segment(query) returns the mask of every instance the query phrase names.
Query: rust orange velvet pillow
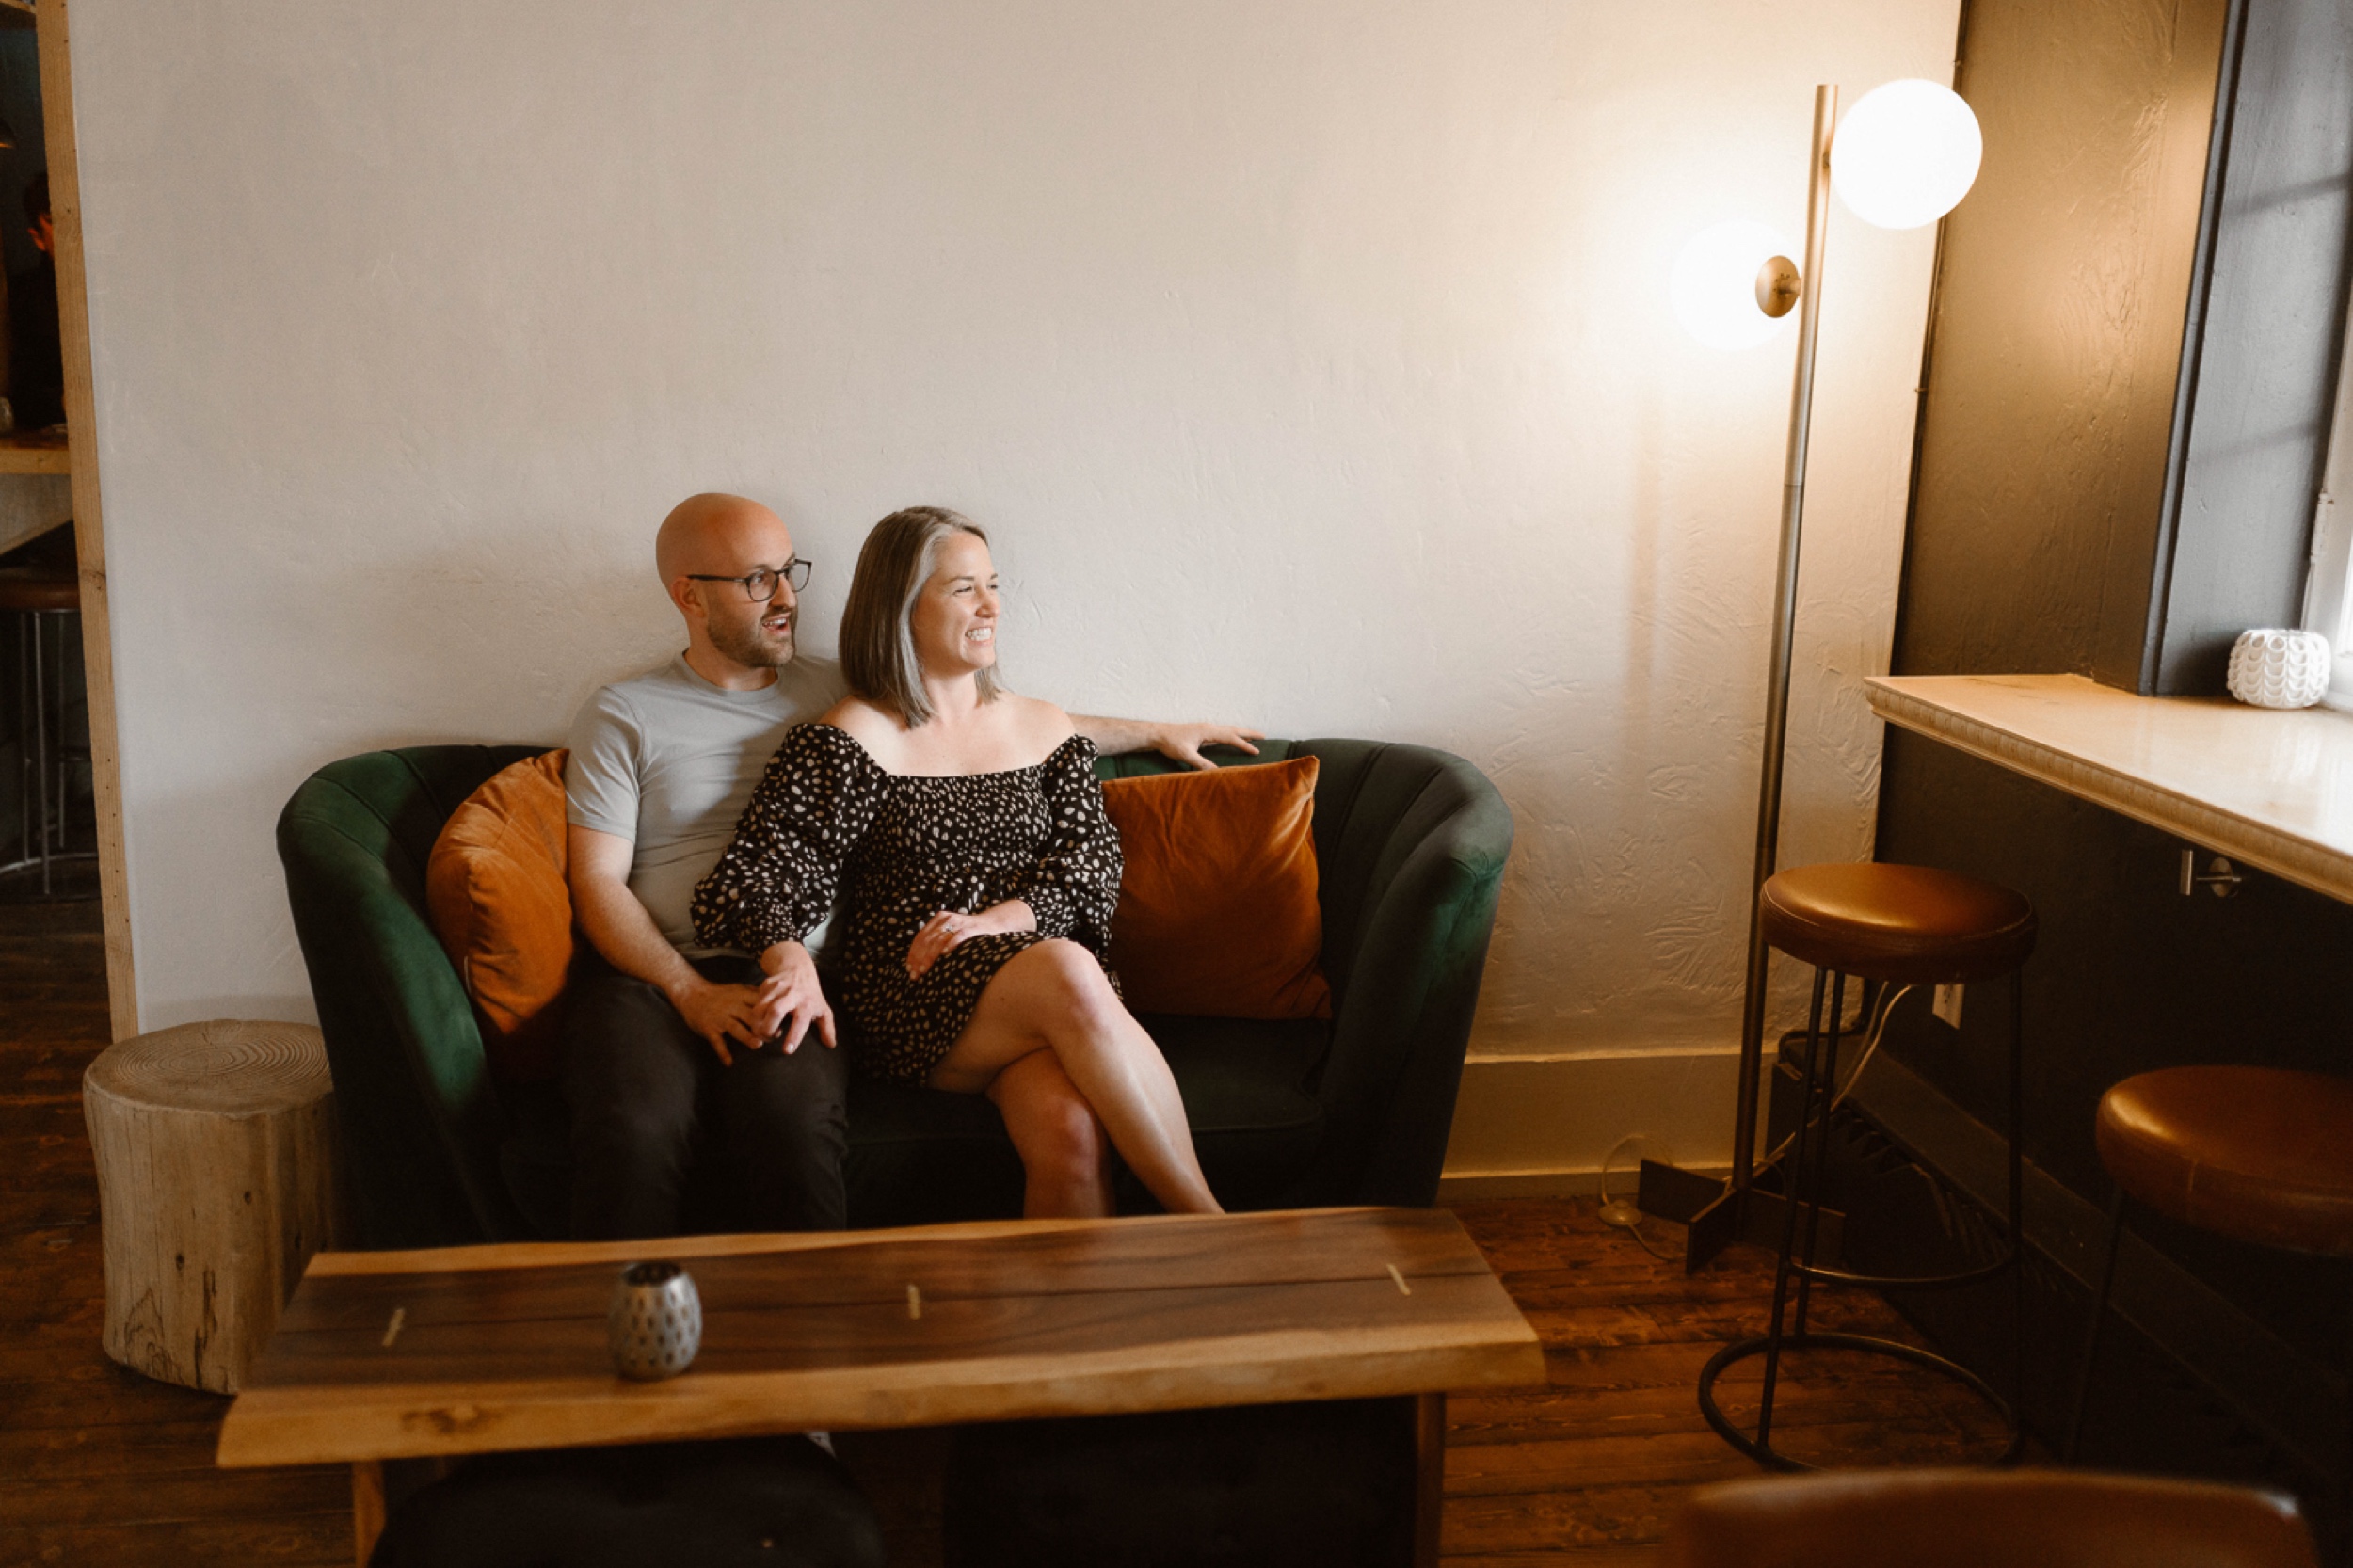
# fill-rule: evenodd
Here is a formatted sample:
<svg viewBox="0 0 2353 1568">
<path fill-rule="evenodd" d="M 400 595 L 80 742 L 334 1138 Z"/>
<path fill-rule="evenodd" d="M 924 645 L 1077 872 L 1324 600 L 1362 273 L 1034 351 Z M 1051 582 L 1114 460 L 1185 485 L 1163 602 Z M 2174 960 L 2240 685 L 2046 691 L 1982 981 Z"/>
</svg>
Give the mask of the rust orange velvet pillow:
<svg viewBox="0 0 2353 1568">
<path fill-rule="evenodd" d="M 1258 1018 L 1329 1017 L 1330 992 L 1320 967 L 1321 933 L 1317 863 L 1311 827 L 1318 759 L 1305 756 L 1278 763 L 1117 779 L 1104 785 L 1107 809 L 1121 837 L 1125 867 L 1109 956 L 1133 1011 Z"/>
<path fill-rule="evenodd" d="M 437 839 L 427 862 L 426 891 L 430 920 L 481 1017 L 491 1069 L 509 1081 L 545 1080 L 554 1074 L 560 1016 L 559 1000 L 576 953 L 568 882 L 564 773 L 567 751 L 559 749 L 514 763 L 489 778 L 453 813 Z"/>
</svg>

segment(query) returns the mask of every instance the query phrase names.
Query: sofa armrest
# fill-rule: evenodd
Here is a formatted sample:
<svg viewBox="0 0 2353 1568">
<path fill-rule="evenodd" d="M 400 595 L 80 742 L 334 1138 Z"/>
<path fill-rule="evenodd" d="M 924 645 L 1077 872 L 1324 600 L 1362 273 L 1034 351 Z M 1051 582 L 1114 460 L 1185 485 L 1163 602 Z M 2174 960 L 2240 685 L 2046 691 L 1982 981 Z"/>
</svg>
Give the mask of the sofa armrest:
<svg viewBox="0 0 2353 1568">
<path fill-rule="evenodd" d="M 1326 972 L 1335 989 L 1334 1036 L 1318 1088 L 1327 1116 L 1329 1144 L 1308 1200 L 1425 1206 L 1434 1202 L 1513 830 L 1509 809 L 1490 782 L 1465 760 L 1427 747 L 1320 741 L 1299 743 L 1297 750 L 1325 753 L 1330 780 L 1319 790 L 1319 841 L 1326 881 Z"/>
<path fill-rule="evenodd" d="M 423 748 L 429 758 L 381 752 L 331 764 L 300 786 L 281 814 L 276 834 L 291 906 L 335 1081 L 360 1246 L 383 1248 L 459 1244 L 527 1234 L 499 1175 L 498 1149 L 507 1131 L 507 1115 L 492 1083 L 472 1004 L 422 912 L 424 855 L 454 802 L 442 797 L 477 771 L 484 776 L 531 748 Z M 457 779 L 434 788 L 418 766 L 467 753 Z"/>
</svg>

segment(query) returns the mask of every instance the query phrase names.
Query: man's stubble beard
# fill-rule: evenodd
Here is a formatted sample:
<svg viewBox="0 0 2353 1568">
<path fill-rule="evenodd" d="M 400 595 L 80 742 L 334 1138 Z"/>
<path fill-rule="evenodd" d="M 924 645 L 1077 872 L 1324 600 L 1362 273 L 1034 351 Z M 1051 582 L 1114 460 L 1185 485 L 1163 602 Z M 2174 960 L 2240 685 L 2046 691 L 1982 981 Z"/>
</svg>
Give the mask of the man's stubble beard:
<svg viewBox="0 0 2353 1568">
<path fill-rule="evenodd" d="M 760 636 L 757 619 L 748 625 L 721 628 L 714 624 L 709 627 L 710 641 L 719 652 L 747 668 L 779 669 L 790 664 L 795 656 L 797 641 L 797 618 L 795 615 L 788 638 L 780 648 Z"/>
</svg>

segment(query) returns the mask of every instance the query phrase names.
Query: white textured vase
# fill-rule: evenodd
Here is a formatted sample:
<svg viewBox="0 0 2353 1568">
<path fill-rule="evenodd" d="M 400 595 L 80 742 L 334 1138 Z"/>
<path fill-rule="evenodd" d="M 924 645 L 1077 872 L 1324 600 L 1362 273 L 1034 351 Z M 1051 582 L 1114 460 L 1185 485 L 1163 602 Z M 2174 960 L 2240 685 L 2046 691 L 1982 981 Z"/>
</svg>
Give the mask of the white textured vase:
<svg viewBox="0 0 2353 1568">
<path fill-rule="evenodd" d="M 632 1264 L 617 1282 L 609 1318 L 610 1341 L 616 1370 L 625 1377 L 646 1380 L 667 1378 L 684 1371 L 698 1352 L 703 1311 L 692 1276 L 674 1261 Z"/>
<path fill-rule="evenodd" d="M 2294 709 L 2313 705 L 2328 692 L 2333 661 L 2327 638 L 2315 632 L 2259 628 L 2240 634 L 2230 657 L 2227 684 L 2231 695 L 2242 702 L 2268 708 Z"/>
</svg>

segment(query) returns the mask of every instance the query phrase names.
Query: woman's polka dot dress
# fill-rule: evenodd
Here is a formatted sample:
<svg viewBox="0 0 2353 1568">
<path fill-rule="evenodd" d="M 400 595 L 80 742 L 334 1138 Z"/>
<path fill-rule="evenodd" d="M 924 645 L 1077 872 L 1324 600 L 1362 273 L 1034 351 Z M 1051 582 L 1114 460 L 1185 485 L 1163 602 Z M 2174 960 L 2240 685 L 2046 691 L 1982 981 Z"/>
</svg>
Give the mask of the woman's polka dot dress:
<svg viewBox="0 0 2353 1568">
<path fill-rule="evenodd" d="M 991 977 L 1018 952 L 1053 936 L 1074 939 L 1102 956 L 1123 872 L 1120 840 L 1105 811 L 1092 742 L 1074 735 L 1038 765 L 1002 772 L 963 776 L 908 776 L 887 773 L 843 729 L 815 722 L 792 728 L 769 764 L 728 848 L 696 891 L 692 915 L 702 941 L 757 953 L 780 941 L 797 941 L 839 904 L 839 968 L 829 987 L 849 1045 L 865 1071 L 920 1085 L 960 1036 Z M 1035 913 L 1036 931 L 971 936 L 938 958 L 919 981 L 906 974 L 906 952 L 917 931 L 938 911 L 976 912 L 1017 897 Z"/>
</svg>

